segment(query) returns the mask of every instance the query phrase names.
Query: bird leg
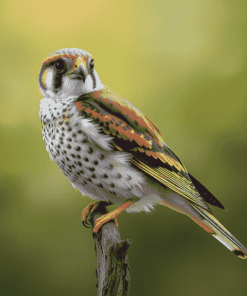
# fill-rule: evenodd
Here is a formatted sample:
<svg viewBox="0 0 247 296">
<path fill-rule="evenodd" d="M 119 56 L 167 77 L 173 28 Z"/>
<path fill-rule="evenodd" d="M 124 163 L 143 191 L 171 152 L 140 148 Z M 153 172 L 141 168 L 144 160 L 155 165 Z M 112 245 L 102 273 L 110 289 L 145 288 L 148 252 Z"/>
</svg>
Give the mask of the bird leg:
<svg viewBox="0 0 247 296">
<path fill-rule="evenodd" d="M 108 213 L 103 215 L 99 218 L 96 220 L 95 225 L 93 232 L 96 233 L 102 225 L 113 219 L 114 219 L 116 225 L 118 228 L 118 225 L 116 217 L 123 211 L 135 202 L 133 201 L 127 201 L 114 210 Z"/>
<path fill-rule="evenodd" d="M 98 207 L 101 204 L 105 206 L 107 205 L 111 205 L 112 204 L 111 202 L 97 201 L 92 203 L 91 203 L 83 210 L 82 215 L 82 223 L 85 227 L 90 228 L 91 224 L 90 222 L 92 218 L 92 216 L 94 212 Z"/>
</svg>

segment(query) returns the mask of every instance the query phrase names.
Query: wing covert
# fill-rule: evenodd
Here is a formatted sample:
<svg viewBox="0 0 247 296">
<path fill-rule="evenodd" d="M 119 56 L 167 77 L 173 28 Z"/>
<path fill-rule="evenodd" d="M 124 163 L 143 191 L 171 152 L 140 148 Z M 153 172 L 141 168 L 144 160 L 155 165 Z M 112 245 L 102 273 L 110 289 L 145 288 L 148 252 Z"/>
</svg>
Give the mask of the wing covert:
<svg viewBox="0 0 247 296">
<path fill-rule="evenodd" d="M 169 188 L 174 191 L 211 212 L 205 201 L 194 186 L 183 164 L 173 152 L 167 147 L 162 138 L 159 129 L 145 116 L 133 106 L 116 94 L 112 92 L 107 88 L 96 92 L 84 95 L 78 98 L 75 103 L 82 116 L 90 119 L 101 127 L 102 132 L 113 137 L 113 141 L 114 149 L 131 153 L 133 155 L 132 160 L 133 165 Z"/>
</svg>

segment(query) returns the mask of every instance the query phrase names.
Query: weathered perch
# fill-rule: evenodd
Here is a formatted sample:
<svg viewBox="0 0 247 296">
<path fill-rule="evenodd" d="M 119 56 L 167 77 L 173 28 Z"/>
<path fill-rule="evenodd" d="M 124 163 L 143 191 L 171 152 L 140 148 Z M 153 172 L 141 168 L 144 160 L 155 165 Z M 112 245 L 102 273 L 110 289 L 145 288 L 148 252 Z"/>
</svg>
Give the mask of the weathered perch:
<svg viewBox="0 0 247 296">
<path fill-rule="evenodd" d="M 97 280 L 98 296 L 128 296 L 130 293 L 130 275 L 129 268 L 128 249 L 131 243 L 131 240 L 121 240 L 120 234 L 114 222 L 110 221 L 102 226 L 98 231 L 96 235 L 94 235 L 95 249 L 97 257 Z M 96 219 L 108 212 L 104 204 L 100 204 L 97 208 L 93 214 L 91 222 L 93 229 Z"/>
</svg>

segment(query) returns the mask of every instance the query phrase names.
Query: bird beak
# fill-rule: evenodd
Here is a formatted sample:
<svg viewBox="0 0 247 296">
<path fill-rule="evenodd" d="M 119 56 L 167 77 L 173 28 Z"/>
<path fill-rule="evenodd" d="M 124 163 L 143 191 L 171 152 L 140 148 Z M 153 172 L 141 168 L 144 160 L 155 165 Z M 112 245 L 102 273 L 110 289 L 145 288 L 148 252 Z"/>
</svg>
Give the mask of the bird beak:
<svg viewBox="0 0 247 296">
<path fill-rule="evenodd" d="M 78 59 L 75 63 L 73 67 L 72 71 L 67 74 L 70 78 L 79 80 L 83 80 L 84 84 L 85 83 L 86 77 L 88 74 L 86 63 L 83 59 Z"/>
</svg>

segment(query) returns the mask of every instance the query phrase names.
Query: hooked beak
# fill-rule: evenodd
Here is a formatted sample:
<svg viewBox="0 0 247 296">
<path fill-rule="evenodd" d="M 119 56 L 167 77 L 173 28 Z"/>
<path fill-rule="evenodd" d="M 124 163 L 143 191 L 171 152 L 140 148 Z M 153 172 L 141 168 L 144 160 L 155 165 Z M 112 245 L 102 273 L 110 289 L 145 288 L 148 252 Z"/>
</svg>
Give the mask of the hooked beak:
<svg viewBox="0 0 247 296">
<path fill-rule="evenodd" d="M 86 77 L 88 74 L 88 72 L 83 62 L 82 62 L 78 65 L 76 62 L 75 67 L 78 67 L 74 70 L 73 70 L 67 74 L 72 79 L 83 80 L 84 84 L 85 83 Z"/>
</svg>

